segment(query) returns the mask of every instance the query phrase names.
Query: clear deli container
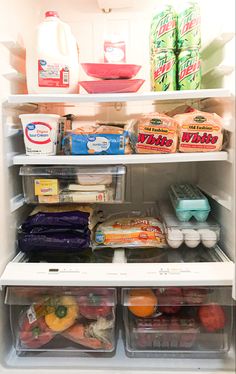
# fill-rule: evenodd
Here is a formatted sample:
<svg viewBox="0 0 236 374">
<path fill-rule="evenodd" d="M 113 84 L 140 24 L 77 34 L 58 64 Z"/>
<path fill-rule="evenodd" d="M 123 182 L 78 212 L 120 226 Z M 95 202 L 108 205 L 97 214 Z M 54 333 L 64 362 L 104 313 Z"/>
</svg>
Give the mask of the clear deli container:
<svg viewBox="0 0 236 374">
<path fill-rule="evenodd" d="M 168 288 L 138 289 L 133 289 L 127 288 L 122 290 L 123 315 L 125 332 L 124 334 L 126 354 L 130 357 L 144 358 L 165 357 L 219 358 L 224 356 L 230 348 L 232 331 L 232 308 L 231 287 L 169 287 Z"/>
<path fill-rule="evenodd" d="M 193 219 L 187 222 L 182 222 L 178 220 L 174 213 L 172 208 L 168 202 L 164 202 L 160 204 L 161 213 L 164 225 L 165 232 L 168 245 L 173 248 L 178 248 L 184 243 L 187 247 L 192 248 L 196 248 L 200 243 L 208 248 L 212 248 L 216 245 L 220 238 L 220 226 L 211 216 L 204 222 L 198 222 Z"/>
<path fill-rule="evenodd" d="M 193 217 L 199 222 L 204 222 L 206 221 L 211 210 L 208 200 L 204 194 L 195 186 L 190 184 L 175 184 L 170 186 L 169 195 L 177 217 L 180 221 L 187 222 Z"/>
<path fill-rule="evenodd" d="M 6 291 L 5 303 L 9 305 L 10 315 L 10 322 L 13 342 L 17 355 L 33 355 L 38 353 L 42 356 L 45 355 L 58 355 L 58 353 L 67 356 L 92 356 L 95 354 L 97 358 L 102 357 L 110 356 L 114 354 L 116 346 L 116 289 L 112 288 L 64 287 L 17 287 L 8 287 Z"/>
<path fill-rule="evenodd" d="M 119 203 L 124 201 L 125 197 L 125 182 L 126 168 L 123 166 L 105 166 L 101 167 L 89 166 L 84 167 L 74 166 L 23 166 L 20 170 L 20 174 L 23 178 L 23 186 L 25 201 L 29 204 L 47 204 L 70 203 Z"/>
</svg>

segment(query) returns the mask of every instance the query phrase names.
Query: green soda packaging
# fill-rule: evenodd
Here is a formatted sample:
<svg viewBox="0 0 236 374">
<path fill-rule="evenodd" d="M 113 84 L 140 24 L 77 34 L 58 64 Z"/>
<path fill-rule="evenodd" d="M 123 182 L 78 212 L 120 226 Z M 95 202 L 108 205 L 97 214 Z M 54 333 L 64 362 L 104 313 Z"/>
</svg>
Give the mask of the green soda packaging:
<svg viewBox="0 0 236 374">
<path fill-rule="evenodd" d="M 165 5 L 162 10 L 155 15 L 152 20 L 150 34 L 150 45 L 151 53 L 156 49 L 163 48 L 172 49 L 176 49 L 177 41 L 177 18 L 176 13 L 174 9 L 171 5 Z"/>
<path fill-rule="evenodd" d="M 153 91 L 161 91 L 176 90 L 176 58 L 175 54 L 173 50 L 161 49 L 163 50 L 157 50 L 155 54 L 153 55 L 151 63 L 151 83 Z"/>
<path fill-rule="evenodd" d="M 178 85 L 178 90 L 193 90 L 200 89 L 201 83 L 201 67 L 200 54 L 198 49 L 189 49 L 181 51 L 178 57 L 178 79 L 177 77 Z"/>
<path fill-rule="evenodd" d="M 190 1 L 185 4 L 184 9 L 178 14 L 177 29 L 177 46 L 179 50 L 191 48 L 201 48 L 201 22 L 200 9 L 199 4 L 195 1 Z"/>
</svg>

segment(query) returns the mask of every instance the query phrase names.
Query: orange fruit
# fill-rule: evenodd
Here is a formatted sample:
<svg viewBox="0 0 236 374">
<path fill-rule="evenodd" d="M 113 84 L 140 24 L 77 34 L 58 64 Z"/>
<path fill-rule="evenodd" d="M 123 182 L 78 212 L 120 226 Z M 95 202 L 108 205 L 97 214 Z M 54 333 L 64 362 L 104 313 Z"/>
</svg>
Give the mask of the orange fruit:
<svg viewBox="0 0 236 374">
<path fill-rule="evenodd" d="M 129 292 L 128 301 L 128 308 L 132 314 L 133 314 L 138 317 L 148 317 L 154 314 L 155 313 L 158 301 L 156 296 L 152 290 L 150 289 L 134 289 Z"/>
</svg>

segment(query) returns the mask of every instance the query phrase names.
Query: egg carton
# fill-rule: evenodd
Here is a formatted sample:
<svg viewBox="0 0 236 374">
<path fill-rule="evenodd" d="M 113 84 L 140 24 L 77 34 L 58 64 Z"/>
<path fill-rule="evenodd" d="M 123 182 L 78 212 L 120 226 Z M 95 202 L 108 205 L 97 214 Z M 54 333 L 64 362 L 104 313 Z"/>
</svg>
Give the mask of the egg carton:
<svg viewBox="0 0 236 374">
<path fill-rule="evenodd" d="M 211 209 L 208 200 L 204 194 L 195 186 L 190 184 L 174 184 L 170 186 L 169 195 L 177 217 L 181 222 L 187 222 L 193 217 L 199 222 L 205 222 L 207 219 Z"/>
<path fill-rule="evenodd" d="M 220 227 L 218 223 L 211 217 L 205 222 L 197 222 L 193 220 L 186 222 L 182 222 L 177 219 L 170 204 L 167 202 L 163 202 L 165 203 L 160 204 L 160 208 L 164 226 L 166 236 L 166 240 L 169 246 L 173 248 L 179 248 L 184 242 L 187 247 L 192 248 L 196 248 L 201 242 L 206 248 L 211 248 L 215 246 L 219 240 L 220 236 Z"/>
</svg>

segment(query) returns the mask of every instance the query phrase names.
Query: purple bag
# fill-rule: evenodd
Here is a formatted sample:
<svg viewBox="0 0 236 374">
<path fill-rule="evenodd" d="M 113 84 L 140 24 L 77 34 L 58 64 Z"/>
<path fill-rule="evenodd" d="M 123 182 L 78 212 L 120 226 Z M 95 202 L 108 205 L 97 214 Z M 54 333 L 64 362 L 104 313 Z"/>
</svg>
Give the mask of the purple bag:
<svg viewBox="0 0 236 374">
<path fill-rule="evenodd" d="M 34 226 L 49 226 L 60 227 L 64 228 L 75 229 L 83 227 L 88 227 L 89 213 L 85 212 L 77 211 L 69 211 L 67 212 L 57 212 L 53 213 L 49 212 L 40 212 L 34 215 L 28 217 L 22 225 L 22 230 L 27 231 L 31 230 Z"/>
<path fill-rule="evenodd" d="M 90 245 L 90 234 L 89 230 L 83 235 L 79 235 L 71 231 L 67 232 L 52 234 L 54 233 L 42 234 L 19 233 L 18 238 L 18 245 L 19 249 L 23 252 L 27 252 L 44 250 L 53 250 L 76 251 L 80 251 L 80 249 L 88 248 Z"/>
</svg>

